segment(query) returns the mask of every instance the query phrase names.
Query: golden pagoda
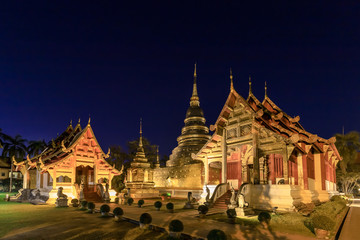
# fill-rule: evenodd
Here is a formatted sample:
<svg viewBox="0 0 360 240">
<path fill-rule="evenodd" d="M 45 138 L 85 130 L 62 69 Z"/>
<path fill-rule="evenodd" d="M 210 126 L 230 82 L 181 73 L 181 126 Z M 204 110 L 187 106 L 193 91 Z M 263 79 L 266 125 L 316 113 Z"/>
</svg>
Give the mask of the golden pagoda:
<svg viewBox="0 0 360 240">
<path fill-rule="evenodd" d="M 173 149 L 172 153 L 169 160 L 167 161 L 166 166 L 170 167 L 175 166 L 182 166 L 182 165 L 194 163 L 191 157 L 191 153 L 197 153 L 210 138 L 209 131 L 208 127 L 205 124 L 206 120 L 205 120 L 203 111 L 200 107 L 200 103 L 198 94 L 197 89 L 197 82 L 196 65 L 195 63 L 194 73 L 194 77 L 193 90 L 192 95 L 190 99 L 190 105 L 186 113 L 186 117 L 184 121 L 185 125 L 182 129 L 181 134 L 177 139 L 178 143 L 177 147 Z"/>
</svg>

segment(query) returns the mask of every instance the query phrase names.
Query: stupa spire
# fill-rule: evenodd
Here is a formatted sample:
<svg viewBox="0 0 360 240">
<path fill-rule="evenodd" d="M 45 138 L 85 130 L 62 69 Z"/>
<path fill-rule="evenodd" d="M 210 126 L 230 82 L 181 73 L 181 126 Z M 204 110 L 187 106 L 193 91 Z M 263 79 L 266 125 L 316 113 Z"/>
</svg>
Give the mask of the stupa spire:
<svg viewBox="0 0 360 240">
<path fill-rule="evenodd" d="M 230 87 L 230 91 L 233 91 L 234 90 L 233 81 L 232 68 L 230 68 L 230 80 L 231 82 Z"/>
<path fill-rule="evenodd" d="M 139 134 L 140 132 L 139 146 L 139 147 L 143 147 L 142 136 L 142 118 L 140 118 L 140 130 Z"/>
<path fill-rule="evenodd" d="M 142 130 L 142 118 L 140 118 L 140 132 L 139 145 L 137 149 L 136 155 L 134 159 L 135 162 L 146 162 L 148 161 L 145 155 L 145 152 L 143 147 Z"/>
<path fill-rule="evenodd" d="M 196 64 L 195 62 L 194 73 L 194 77 L 193 90 L 192 95 L 190 99 L 190 106 L 199 106 L 200 104 L 198 95 L 197 90 L 197 77 L 196 68 Z"/>
</svg>

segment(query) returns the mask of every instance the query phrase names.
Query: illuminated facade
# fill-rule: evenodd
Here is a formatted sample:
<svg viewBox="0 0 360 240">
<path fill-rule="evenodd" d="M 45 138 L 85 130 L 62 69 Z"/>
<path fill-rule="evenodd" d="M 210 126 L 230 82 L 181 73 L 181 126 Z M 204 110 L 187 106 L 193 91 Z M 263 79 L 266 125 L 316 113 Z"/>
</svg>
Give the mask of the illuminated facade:
<svg viewBox="0 0 360 240">
<path fill-rule="evenodd" d="M 269 208 L 277 206 L 279 209 L 290 210 L 295 203 L 302 202 L 308 202 L 316 200 L 324 201 L 328 200 L 330 195 L 336 190 L 336 165 L 341 158 L 335 146 L 335 137 L 325 139 L 306 131 L 299 122 L 300 117 L 291 117 L 283 111 L 268 97 L 265 84 L 265 99 L 261 102 L 253 95 L 251 87 L 251 79 L 249 83 L 249 95 L 246 100 L 235 91 L 231 74 L 231 83 L 230 92 L 215 124 L 209 128 L 214 132 L 210 139 L 194 157 L 194 159 L 202 161 L 204 165 L 204 185 L 216 185 L 220 182 L 229 184 L 237 189 L 244 183 L 249 183 L 247 190 L 247 200 L 253 208 Z"/>
<path fill-rule="evenodd" d="M 111 187 L 111 180 L 115 175 L 119 175 L 122 173 L 106 162 L 105 158 L 109 157 L 109 151 L 106 155 L 101 148 L 92 130 L 89 119 L 87 126 L 83 130 L 79 122 L 74 129 L 71 123 L 65 131 L 59 136 L 40 154 L 30 159 L 28 156 L 26 160 L 19 163 L 13 162 L 24 176 L 23 189 L 39 189 L 42 195 L 49 196 L 48 202 L 55 202 L 58 187 L 63 187 L 63 192 L 70 198 L 75 198 L 79 199 L 81 182 L 83 181 L 85 198 L 92 198 L 100 188 L 104 189 L 106 180 L 110 183 L 109 189 L 110 197 L 114 200 L 116 193 Z"/>
</svg>

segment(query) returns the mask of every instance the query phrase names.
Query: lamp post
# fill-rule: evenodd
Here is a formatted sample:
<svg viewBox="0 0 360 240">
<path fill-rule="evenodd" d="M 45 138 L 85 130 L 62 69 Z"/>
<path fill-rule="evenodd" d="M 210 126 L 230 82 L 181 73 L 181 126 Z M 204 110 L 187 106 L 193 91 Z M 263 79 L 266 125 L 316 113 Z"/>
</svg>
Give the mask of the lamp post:
<svg viewBox="0 0 360 240">
<path fill-rule="evenodd" d="M 13 161 L 15 160 L 14 155 L 11 160 L 11 165 L 10 178 L 9 191 L 11 194 L 12 190 L 12 185 L 13 171 Z"/>
</svg>

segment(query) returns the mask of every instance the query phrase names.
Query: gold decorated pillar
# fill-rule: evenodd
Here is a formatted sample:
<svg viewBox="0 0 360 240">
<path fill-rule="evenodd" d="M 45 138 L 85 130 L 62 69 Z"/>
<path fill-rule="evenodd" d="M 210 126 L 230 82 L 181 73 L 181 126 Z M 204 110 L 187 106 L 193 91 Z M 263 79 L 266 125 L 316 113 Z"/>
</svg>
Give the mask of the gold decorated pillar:
<svg viewBox="0 0 360 240">
<path fill-rule="evenodd" d="M 316 152 L 314 154 L 314 169 L 315 177 L 314 175 L 315 181 L 315 190 L 321 191 L 322 189 L 322 184 L 321 167 L 321 157 L 320 153 Z"/>
<path fill-rule="evenodd" d="M 297 157 L 297 161 L 298 175 L 298 185 L 302 187 L 300 188 L 304 188 L 304 177 L 303 162 L 302 158 L 303 160 L 302 154 L 299 153 Z"/>
<path fill-rule="evenodd" d="M 285 147 L 285 150 L 282 155 L 283 159 L 283 174 L 284 182 L 285 184 L 289 184 L 288 168 L 288 162 L 287 151 Z"/>
<path fill-rule="evenodd" d="M 222 139 L 221 143 L 222 153 L 222 183 L 226 183 L 227 181 L 227 152 L 226 135 L 226 129 L 223 129 Z"/>
<path fill-rule="evenodd" d="M 207 185 L 209 181 L 209 167 L 208 158 L 206 154 L 204 164 L 205 177 L 204 181 L 204 185 Z"/>
</svg>

